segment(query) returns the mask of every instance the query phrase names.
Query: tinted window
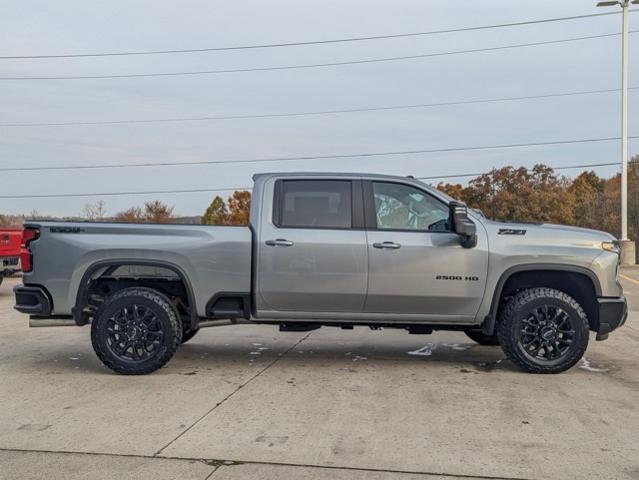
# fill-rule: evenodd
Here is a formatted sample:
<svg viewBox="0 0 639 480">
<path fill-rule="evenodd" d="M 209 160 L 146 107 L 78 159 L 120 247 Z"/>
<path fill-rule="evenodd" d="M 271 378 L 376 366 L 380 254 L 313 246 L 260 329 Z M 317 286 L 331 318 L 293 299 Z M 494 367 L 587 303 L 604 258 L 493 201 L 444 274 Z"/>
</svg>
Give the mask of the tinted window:
<svg viewBox="0 0 639 480">
<path fill-rule="evenodd" d="M 282 181 L 280 203 L 280 216 L 279 227 L 336 228 L 351 228 L 352 222 L 351 191 L 351 181 L 315 180 L 290 180 Z"/>
<path fill-rule="evenodd" d="M 377 225 L 377 229 L 416 230 L 449 231 L 448 223 L 449 213 L 447 205 L 424 192 L 411 186 L 392 183 L 374 182 L 373 187 Z"/>
</svg>

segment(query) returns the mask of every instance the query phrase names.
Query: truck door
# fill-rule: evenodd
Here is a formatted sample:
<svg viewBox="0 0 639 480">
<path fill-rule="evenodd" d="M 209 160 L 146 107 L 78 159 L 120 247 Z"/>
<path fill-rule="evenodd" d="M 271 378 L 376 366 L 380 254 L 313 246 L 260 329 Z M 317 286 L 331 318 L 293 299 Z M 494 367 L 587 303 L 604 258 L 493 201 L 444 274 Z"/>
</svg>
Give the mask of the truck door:
<svg viewBox="0 0 639 480">
<path fill-rule="evenodd" d="M 369 259 L 369 286 L 364 311 L 372 313 L 417 314 L 428 316 L 450 316 L 450 321 L 463 321 L 465 317 L 474 318 L 484 294 L 488 263 L 487 241 L 483 229 L 478 225 L 479 243 L 473 248 L 462 248 L 458 235 L 450 231 L 448 205 L 429 193 L 414 186 L 390 181 L 365 181 L 364 188 Z"/>
<path fill-rule="evenodd" d="M 269 204 L 264 202 L 260 225 L 258 250 L 257 294 L 258 314 L 277 316 L 277 312 L 339 312 L 362 313 L 366 292 L 368 268 L 366 233 L 363 227 L 363 206 L 361 181 L 348 179 L 316 179 L 284 179 L 275 181 L 272 210 L 268 209 Z"/>
</svg>

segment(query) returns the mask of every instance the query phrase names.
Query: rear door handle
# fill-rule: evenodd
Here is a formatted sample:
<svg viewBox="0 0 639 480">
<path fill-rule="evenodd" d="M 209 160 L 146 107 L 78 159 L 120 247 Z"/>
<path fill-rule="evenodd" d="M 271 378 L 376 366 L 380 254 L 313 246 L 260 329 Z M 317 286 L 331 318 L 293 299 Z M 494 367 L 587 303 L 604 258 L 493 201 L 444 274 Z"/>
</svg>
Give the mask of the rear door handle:
<svg viewBox="0 0 639 480">
<path fill-rule="evenodd" d="M 401 248 L 401 245 L 397 243 L 389 241 L 384 241 L 386 242 L 377 243 L 373 243 L 373 247 L 375 248 L 382 249 L 397 249 Z"/>
<path fill-rule="evenodd" d="M 285 247 L 289 247 L 294 245 L 294 242 L 284 239 L 276 239 L 274 240 L 266 240 L 265 244 L 268 246 Z"/>
</svg>

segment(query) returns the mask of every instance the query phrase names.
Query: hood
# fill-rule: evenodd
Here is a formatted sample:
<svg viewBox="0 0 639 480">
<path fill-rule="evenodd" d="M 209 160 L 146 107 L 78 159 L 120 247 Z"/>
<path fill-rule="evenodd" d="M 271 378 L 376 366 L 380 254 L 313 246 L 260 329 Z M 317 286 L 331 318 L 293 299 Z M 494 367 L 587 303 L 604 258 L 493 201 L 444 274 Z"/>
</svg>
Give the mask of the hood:
<svg viewBox="0 0 639 480">
<path fill-rule="evenodd" d="M 547 230 L 554 230 L 574 233 L 577 235 L 589 235 L 597 237 L 602 239 L 602 241 L 609 241 L 616 240 L 616 237 L 607 232 L 602 231 L 598 230 L 574 226 L 561 225 L 557 224 L 534 224 L 535 227 Z"/>
<path fill-rule="evenodd" d="M 537 234 L 556 236 L 563 238 L 570 238 L 599 241 L 613 241 L 617 238 L 606 232 L 597 230 L 573 226 L 541 223 L 521 223 L 499 222 L 482 219 L 484 223 L 497 230 L 497 232 L 505 230 L 513 230 L 512 235 L 516 235 L 516 231 L 526 231 L 526 235 Z"/>
</svg>

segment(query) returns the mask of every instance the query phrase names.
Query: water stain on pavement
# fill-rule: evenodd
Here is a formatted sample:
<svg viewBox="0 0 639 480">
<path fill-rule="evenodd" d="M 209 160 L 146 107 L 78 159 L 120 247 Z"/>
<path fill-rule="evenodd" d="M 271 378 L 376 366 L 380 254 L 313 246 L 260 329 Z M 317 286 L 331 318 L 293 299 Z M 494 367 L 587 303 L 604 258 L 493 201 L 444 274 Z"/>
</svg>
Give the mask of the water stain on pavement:
<svg viewBox="0 0 639 480">
<path fill-rule="evenodd" d="M 504 359 L 500 359 L 493 362 L 478 362 L 474 364 L 477 370 L 488 372 L 496 370 L 503 369 L 504 367 Z"/>
<path fill-rule="evenodd" d="M 16 430 L 37 431 L 43 431 L 51 427 L 53 425 L 45 424 L 24 424 L 17 428 L 19 429 Z"/>
<path fill-rule="evenodd" d="M 610 371 L 610 369 L 598 363 L 583 357 L 579 364 L 579 368 L 595 373 L 605 373 Z"/>
<path fill-rule="evenodd" d="M 289 437 L 287 436 L 272 436 L 264 435 L 256 438 L 254 442 L 261 443 L 266 443 L 269 447 L 273 447 L 277 444 L 283 444 L 287 442 Z"/>
<path fill-rule="evenodd" d="M 427 343 L 427 344 L 420 348 L 416 350 L 407 352 L 407 354 L 411 355 L 420 356 L 431 356 L 436 347 L 433 343 Z"/>
</svg>

